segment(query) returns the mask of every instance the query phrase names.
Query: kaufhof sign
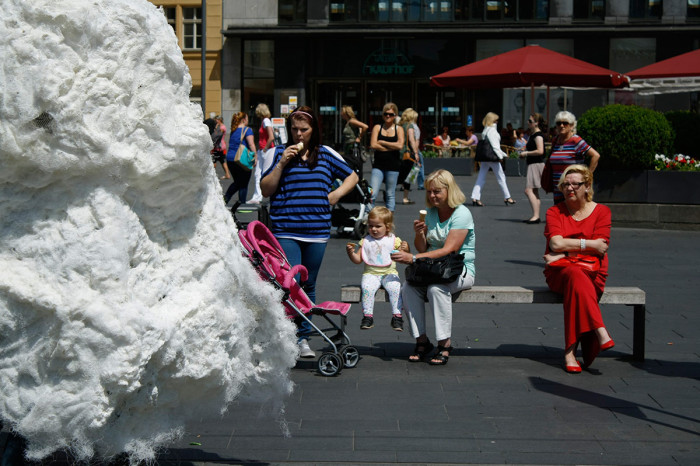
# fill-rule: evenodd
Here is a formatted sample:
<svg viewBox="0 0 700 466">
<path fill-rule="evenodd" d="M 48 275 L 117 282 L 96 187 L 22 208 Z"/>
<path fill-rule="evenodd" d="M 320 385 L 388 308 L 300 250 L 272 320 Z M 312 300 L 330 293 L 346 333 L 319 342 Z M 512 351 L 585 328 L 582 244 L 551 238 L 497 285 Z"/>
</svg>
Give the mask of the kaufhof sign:
<svg viewBox="0 0 700 466">
<path fill-rule="evenodd" d="M 395 49 L 387 48 L 379 48 L 367 57 L 363 66 L 363 74 L 367 75 L 378 76 L 397 75 L 404 76 L 413 74 L 415 67 L 404 54 Z"/>
</svg>

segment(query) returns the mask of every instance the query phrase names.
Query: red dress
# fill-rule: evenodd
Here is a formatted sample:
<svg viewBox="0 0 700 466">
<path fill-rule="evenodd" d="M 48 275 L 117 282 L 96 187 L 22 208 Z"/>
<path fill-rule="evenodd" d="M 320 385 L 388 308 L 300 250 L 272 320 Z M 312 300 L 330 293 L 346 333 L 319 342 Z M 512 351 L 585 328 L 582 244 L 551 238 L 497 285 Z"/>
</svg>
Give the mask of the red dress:
<svg viewBox="0 0 700 466">
<path fill-rule="evenodd" d="M 608 259 L 606 254 L 602 259 L 599 271 L 593 277 L 578 267 L 554 268 L 546 267 L 544 273 L 548 285 L 552 291 L 563 295 L 565 338 L 565 348 L 568 348 L 580 340 L 583 334 L 604 326 L 598 302 L 603 292 L 608 273 Z M 598 203 L 591 214 L 581 221 L 574 220 L 569 213 L 566 204 L 562 202 L 551 207 L 547 210 L 544 234 L 547 240 L 547 252 L 549 253 L 549 240 L 554 236 L 560 235 L 565 238 L 604 239 L 609 243 L 611 227 L 611 213 L 609 208 Z"/>
</svg>

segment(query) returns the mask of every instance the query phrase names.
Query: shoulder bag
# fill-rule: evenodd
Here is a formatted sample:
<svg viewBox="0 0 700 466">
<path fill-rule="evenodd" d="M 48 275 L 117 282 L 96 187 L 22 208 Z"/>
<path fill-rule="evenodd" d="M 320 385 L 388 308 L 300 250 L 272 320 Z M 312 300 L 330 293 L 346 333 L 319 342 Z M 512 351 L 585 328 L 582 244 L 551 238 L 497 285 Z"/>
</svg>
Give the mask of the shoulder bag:
<svg viewBox="0 0 700 466">
<path fill-rule="evenodd" d="M 500 160 L 498 156 L 495 152 L 491 144 L 487 139 L 484 139 L 479 141 L 476 147 L 475 161 L 480 162 L 495 162 Z"/>
<path fill-rule="evenodd" d="M 449 283 L 455 280 L 462 274 L 464 266 L 464 254 L 451 253 L 439 258 L 419 258 L 414 262 L 406 267 L 405 272 L 406 281 L 417 286 L 426 286 L 432 284 L 436 284 Z"/>
<path fill-rule="evenodd" d="M 540 184 L 543 190 L 547 193 L 552 193 L 554 190 L 553 177 L 553 173 L 551 164 L 549 156 L 545 162 L 541 177 Z"/>
<path fill-rule="evenodd" d="M 242 168 L 248 171 L 252 170 L 255 160 L 255 153 L 248 148 L 244 141 L 244 136 L 246 128 L 245 126 L 241 132 L 241 136 L 238 149 L 235 155 L 234 162 Z"/>
</svg>

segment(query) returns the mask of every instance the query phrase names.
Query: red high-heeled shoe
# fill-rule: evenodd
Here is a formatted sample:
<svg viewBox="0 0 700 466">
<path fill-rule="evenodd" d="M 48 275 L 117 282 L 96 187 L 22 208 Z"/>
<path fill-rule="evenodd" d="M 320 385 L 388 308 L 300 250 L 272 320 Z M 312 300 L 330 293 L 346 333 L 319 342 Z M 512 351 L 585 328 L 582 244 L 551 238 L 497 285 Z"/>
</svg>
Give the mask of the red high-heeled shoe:
<svg viewBox="0 0 700 466">
<path fill-rule="evenodd" d="M 611 339 L 609 341 L 605 343 L 600 345 L 600 351 L 604 351 L 612 348 L 615 346 L 615 342 Z"/>
<path fill-rule="evenodd" d="M 567 373 L 574 374 L 578 374 L 582 372 L 582 369 L 579 362 L 577 361 L 576 365 L 566 365 L 565 363 L 565 370 Z"/>
</svg>

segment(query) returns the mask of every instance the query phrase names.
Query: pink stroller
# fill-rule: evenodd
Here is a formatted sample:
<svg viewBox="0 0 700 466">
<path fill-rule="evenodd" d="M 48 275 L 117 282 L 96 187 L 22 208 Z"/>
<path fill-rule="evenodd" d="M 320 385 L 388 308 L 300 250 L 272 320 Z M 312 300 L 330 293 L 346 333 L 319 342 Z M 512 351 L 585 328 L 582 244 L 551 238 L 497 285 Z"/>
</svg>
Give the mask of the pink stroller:
<svg viewBox="0 0 700 466">
<path fill-rule="evenodd" d="M 261 278 L 284 292 L 283 303 L 287 316 L 292 319 L 299 317 L 307 322 L 331 346 L 332 350 L 324 352 L 318 360 L 318 371 L 325 376 L 333 376 L 339 373 L 343 367 L 354 368 L 359 361 L 359 352 L 355 347 L 350 345 L 350 339 L 344 331 L 350 304 L 337 302 L 323 302 L 316 307 L 293 277 L 299 273 L 302 283 L 309 274 L 303 265 L 291 266 L 281 246 L 270 231 L 262 222 L 256 220 L 249 223 L 245 229 L 239 228 L 239 238 L 248 258 L 257 270 Z M 322 330 L 312 322 L 308 315 L 320 315 L 333 327 Z M 340 315 L 340 328 L 330 319 L 329 315 Z M 336 329 L 336 334 L 330 338 L 323 332 Z"/>
</svg>

